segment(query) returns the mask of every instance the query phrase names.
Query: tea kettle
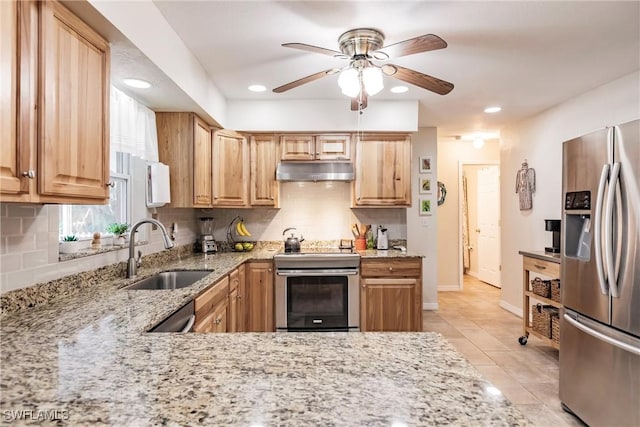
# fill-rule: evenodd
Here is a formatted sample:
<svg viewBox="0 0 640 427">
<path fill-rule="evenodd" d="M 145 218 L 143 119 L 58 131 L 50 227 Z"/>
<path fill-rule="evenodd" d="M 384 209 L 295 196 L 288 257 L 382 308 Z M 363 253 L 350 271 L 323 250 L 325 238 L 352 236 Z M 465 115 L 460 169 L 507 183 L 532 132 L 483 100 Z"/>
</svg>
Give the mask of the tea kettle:
<svg viewBox="0 0 640 427">
<path fill-rule="evenodd" d="M 292 252 L 300 252 L 300 243 L 304 241 L 304 237 L 302 235 L 300 239 L 294 236 L 294 233 L 291 233 L 290 237 L 286 238 L 284 244 L 285 250 L 284 248 L 285 253 Z M 296 228 L 288 228 L 283 231 L 283 237 L 289 230 L 296 230 Z"/>
<path fill-rule="evenodd" d="M 387 228 L 385 228 L 381 225 L 379 225 L 377 231 L 377 244 L 376 249 L 381 250 L 387 250 L 388 248 L 388 241 Z"/>
</svg>

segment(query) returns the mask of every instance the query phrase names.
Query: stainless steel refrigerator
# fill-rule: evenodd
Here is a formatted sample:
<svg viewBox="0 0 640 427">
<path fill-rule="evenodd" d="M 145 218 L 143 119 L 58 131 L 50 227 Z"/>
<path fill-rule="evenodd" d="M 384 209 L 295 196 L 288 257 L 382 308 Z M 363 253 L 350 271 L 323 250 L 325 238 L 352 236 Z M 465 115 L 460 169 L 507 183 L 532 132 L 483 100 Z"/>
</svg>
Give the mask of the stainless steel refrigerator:
<svg viewBox="0 0 640 427">
<path fill-rule="evenodd" d="M 570 410 L 588 424 L 595 426 L 640 426 L 640 170 L 640 119 L 608 128 L 563 143 L 563 217 L 561 233 L 561 287 L 564 310 L 561 320 L 560 339 L 560 372 L 559 395 L 564 408 Z"/>
</svg>

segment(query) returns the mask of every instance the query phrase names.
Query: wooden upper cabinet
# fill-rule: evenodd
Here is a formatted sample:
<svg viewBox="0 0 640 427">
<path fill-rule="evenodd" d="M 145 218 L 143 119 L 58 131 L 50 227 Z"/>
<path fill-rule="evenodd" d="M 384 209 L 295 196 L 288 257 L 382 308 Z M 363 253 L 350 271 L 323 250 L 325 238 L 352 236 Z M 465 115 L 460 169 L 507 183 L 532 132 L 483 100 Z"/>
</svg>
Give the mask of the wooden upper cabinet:
<svg viewBox="0 0 640 427">
<path fill-rule="evenodd" d="M 109 161 L 109 45 L 103 38 L 57 1 L 0 1 L 0 96 L 2 103 L 0 118 L 0 146 L 3 154 L 0 159 L 0 201 L 46 203 L 103 203 L 108 199 Z"/>
<path fill-rule="evenodd" d="M 244 207 L 249 205 L 248 189 L 249 167 L 249 155 L 247 142 L 243 135 L 227 130 L 218 130 L 213 133 L 213 196 L 212 205 L 222 207 Z"/>
<path fill-rule="evenodd" d="M 183 112 L 160 112 L 155 114 L 158 137 L 159 160 L 170 166 L 171 203 L 167 206 L 174 207 L 210 207 L 212 199 L 212 143 L 210 126 L 193 113 Z"/>
<path fill-rule="evenodd" d="M 260 206 L 279 207 L 279 183 L 276 181 L 275 176 L 279 155 L 279 145 L 275 135 L 255 135 L 251 137 L 250 148 L 250 161 L 251 165 L 250 180 L 250 204 L 253 206 Z"/>
<path fill-rule="evenodd" d="M 193 116 L 193 133 L 194 137 L 193 148 L 193 173 L 194 177 L 193 188 L 193 202 L 194 206 L 210 206 L 212 202 L 212 148 L 211 129 L 206 123 L 196 116 Z"/>
<path fill-rule="evenodd" d="M 368 135 L 359 139 L 356 145 L 356 176 L 354 186 L 352 205 L 356 207 L 361 206 L 376 207 L 411 206 L 411 143 L 408 135 Z"/>
<path fill-rule="evenodd" d="M 38 161 L 38 181 L 40 194 L 51 196 L 73 196 L 106 200 L 109 196 L 107 184 L 109 180 L 109 98 L 110 50 L 108 42 L 57 1 L 46 1 L 41 3 L 39 44 L 40 60 L 40 71 Z"/>
<path fill-rule="evenodd" d="M 349 160 L 351 156 L 350 145 L 350 135 L 346 134 L 323 134 L 321 135 L 284 135 L 280 136 L 281 160 L 287 161 L 290 160 Z"/>
</svg>

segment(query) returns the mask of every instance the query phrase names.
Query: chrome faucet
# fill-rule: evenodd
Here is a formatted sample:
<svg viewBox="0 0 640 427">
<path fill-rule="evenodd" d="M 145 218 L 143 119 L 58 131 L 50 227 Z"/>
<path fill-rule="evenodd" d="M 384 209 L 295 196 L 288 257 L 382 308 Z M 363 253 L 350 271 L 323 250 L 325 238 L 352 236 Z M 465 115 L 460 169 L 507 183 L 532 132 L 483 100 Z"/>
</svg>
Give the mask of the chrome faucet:
<svg viewBox="0 0 640 427">
<path fill-rule="evenodd" d="M 149 223 L 154 224 L 159 227 L 159 228 L 162 233 L 165 250 L 174 247 L 174 245 L 165 227 L 158 220 L 148 218 L 146 219 L 142 219 L 132 226 L 130 237 L 129 254 L 127 269 L 127 278 L 131 278 L 136 277 L 137 269 L 140 265 L 141 257 L 141 252 L 138 253 L 138 259 L 135 258 L 135 252 L 134 248 L 135 244 L 135 232 L 139 226 L 145 223 Z"/>
</svg>

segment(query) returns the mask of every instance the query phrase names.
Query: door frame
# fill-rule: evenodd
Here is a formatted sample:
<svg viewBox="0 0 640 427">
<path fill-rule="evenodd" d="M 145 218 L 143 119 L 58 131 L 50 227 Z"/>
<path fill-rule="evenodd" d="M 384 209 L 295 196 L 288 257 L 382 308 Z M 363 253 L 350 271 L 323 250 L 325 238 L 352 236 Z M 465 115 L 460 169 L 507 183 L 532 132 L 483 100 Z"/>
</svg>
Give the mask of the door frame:
<svg viewBox="0 0 640 427">
<path fill-rule="evenodd" d="M 459 160 L 458 173 L 458 246 L 459 250 L 458 254 L 459 284 L 459 290 L 463 290 L 464 264 L 462 249 L 464 244 L 462 231 L 463 221 L 462 209 L 463 203 L 463 176 L 464 166 L 468 165 L 471 166 L 497 166 L 500 173 L 501 173 L 499 162 L 476 160 Z M 500 259 L 502 259 L 502 245 L 500 248 Z M 500 212 L 500 205 L 498 208 L 498 212 Z M 501 220 L 500 222 L 500 230 L 501 228 Z"/>
</svg>

